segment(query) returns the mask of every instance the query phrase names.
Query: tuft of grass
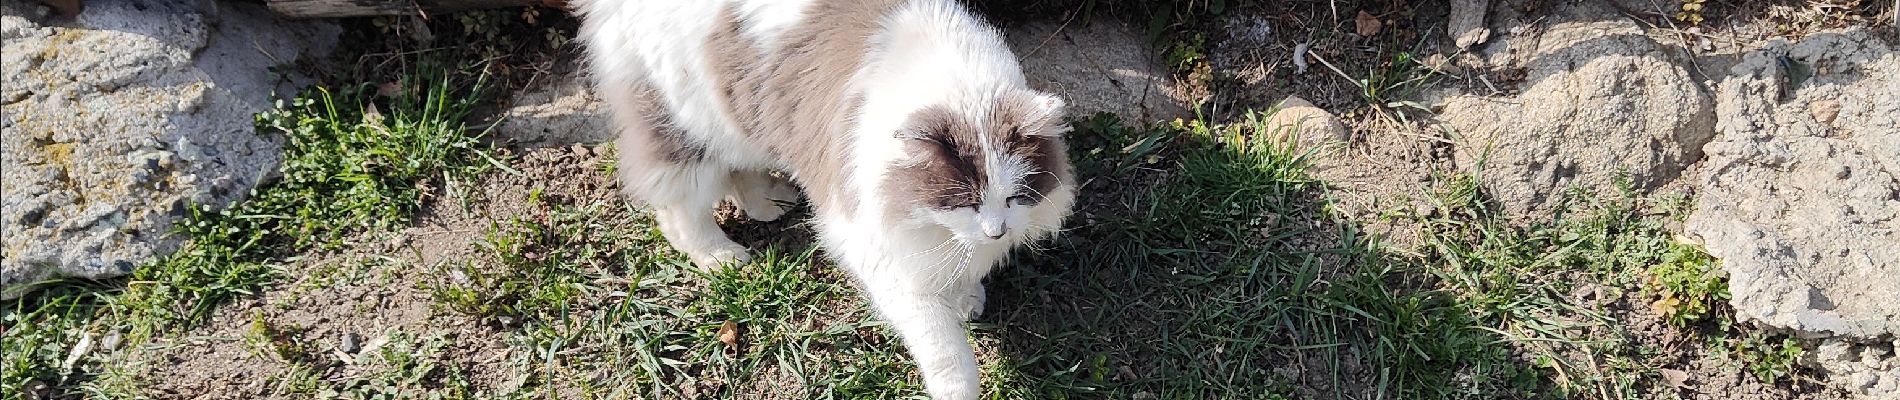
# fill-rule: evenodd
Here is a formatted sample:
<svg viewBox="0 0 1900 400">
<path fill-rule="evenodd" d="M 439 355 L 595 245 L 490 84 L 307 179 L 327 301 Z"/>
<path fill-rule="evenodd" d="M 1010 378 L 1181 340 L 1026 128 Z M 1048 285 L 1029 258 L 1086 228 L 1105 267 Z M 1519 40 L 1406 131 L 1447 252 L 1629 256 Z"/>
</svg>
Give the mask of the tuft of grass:
<svg viewBox="0 0 1900 400">
<path fill-rule="evenodd" d="M 350 87 L 336 94 L 322 88 L 279 105 L 279 109 L 257 116 L 260 133 L 284 135 L 284 160 L 275 178 L 250 191 L 247 198 L 221 210 L 196 204 L 174 233 L 186 241 L 176 252 L 137 269 L 127 280 L 102 283 L 66 283 L 22 297 L 0 315 L 7 327 L 0 336 L 0 351 L 9 362 L 0 377 L 0 391 L 23 395 L 25 388 L 45 385 L 47 395 L 72 394 L 100 368 L 87 343 L 116 337 L 118 347 L 136 345 L 153 336 L 185 328 L 208 317 L 217 306 L 253 294 L 280 280 L 276 263 L 310 249 L 337 247 L 355 235 L 405 226 L 409 216 L 441 188 L 464 181 L 494 164 L 476 133 L 461 125 L 470 108 L 483 100 L 481 79 L 440 68 L 411 74 L 397 92 L 380 94 L 371 86 Z"/>
</svg>

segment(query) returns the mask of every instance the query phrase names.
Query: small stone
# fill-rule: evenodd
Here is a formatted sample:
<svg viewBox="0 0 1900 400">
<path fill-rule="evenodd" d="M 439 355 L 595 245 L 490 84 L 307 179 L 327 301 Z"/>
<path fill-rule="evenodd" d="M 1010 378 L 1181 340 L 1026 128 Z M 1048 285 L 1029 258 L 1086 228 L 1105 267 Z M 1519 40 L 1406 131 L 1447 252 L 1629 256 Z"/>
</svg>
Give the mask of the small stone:
<svg viewBox="0 0 1900 400">
<path fill-rule="evenodd" d="M 584 159 L 590 157 L 592 153 L 590 149 L 584 144 L 577 143 L 571 146 L 571 151 L 576 157 Z"/>
<path fill-rule="evenodd" d="M 1880 380 L 1878 375 L 1871 371 L 1862 371 L 1854 374 L 1850 381 L 1853 389 L 1865 390 L 1874 388 L 1878 384 Z"/>
<path fill-rule="evenodd" d="M 361 337 L 355 333 L 346 333 L 342 338 L 341 345 L 339 349 L 345 353 L 352 354 L 356 354 L 361 348 Z"/>
<path fill-rule="evenodd" d="M 1841 105 L 1837 100 L 1827 99 L 1815 101 L 1809 104 L 1809 110 L 1810 114 L 1814 119 L 1822 124 L 1831 124 L 1837 117 L 1841 109 Z"/>
<path fill-rule="evenodd" d="M 107 334 L 101 341 L 100 350 L 109 352 L 117 349 L 122 342 L 122 334 L 116 330 Z"/>
<path fill-rule="evenodd" d="M 1285 138 L 1290 136 L 1296 139 L 1302 148 L 1316 148 L 1325 146 L 1331 143 L 1342 142 L 1349 139 L 1350 132 L 1336 116 L 1299 97 L 1291 96 L 1281 101 L 1279 109 L 1267 121 L 1268 137 Z"/>
</svg>

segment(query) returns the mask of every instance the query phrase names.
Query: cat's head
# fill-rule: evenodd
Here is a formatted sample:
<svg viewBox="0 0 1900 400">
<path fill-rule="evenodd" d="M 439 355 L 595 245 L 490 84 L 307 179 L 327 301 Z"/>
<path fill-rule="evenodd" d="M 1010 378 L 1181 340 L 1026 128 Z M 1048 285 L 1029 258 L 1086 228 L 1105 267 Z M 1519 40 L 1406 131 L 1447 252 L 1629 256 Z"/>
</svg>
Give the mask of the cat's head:
<svg viewBox="0 0 1900 400">
<path fill-rule="evenodd" d="M 1069 130 L 1063 119 L 1066 104 L 1057 96 L 1021 89 L 1011 90 L 973 102 L 926 107 L 908 116 L 905 126 L 896 133 L 905 153 L 894 164 L 888 183 L 894 211 L 913 219 L 942 225 L 959 241 L 970 244 L 1012 243 L 1041 238 L 1055 231 L 1073 203 L 1075 186 L 1062 135 Z"/>
</svg>

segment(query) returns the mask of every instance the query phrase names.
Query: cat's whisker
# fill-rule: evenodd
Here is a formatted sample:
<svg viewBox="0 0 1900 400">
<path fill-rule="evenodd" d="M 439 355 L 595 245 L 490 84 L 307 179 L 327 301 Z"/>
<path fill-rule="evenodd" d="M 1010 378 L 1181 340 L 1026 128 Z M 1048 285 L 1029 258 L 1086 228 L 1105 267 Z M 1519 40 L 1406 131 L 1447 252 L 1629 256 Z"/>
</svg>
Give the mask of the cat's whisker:
<svg viewBox="0 0 1900 400">
<path fill-rule="evenodd" d="M 905 257 L 906 260 L 921 255 L 935 252 L 958 240 L 953 236 L 947 238 L 941 243 L 932 248 L 915 253 Z"/>
<path fill-rule="evenodd" d="M 1030 192 L 1034 193 L 1038 199 L 1045 199 L 1048 197 L 1040 191 L 1024 183 L 1018 183 L 1017 186 L 1022 189 L 1028 190 Z"/>
<path fill-rule="evenodd" d="M 964 256 L 959 262 L 951 275 L 948 279 L 943 280 L 943 285 L 936 291 L 940 293 L 947 291 L 952 285 L 961 280 L 963 275 L 974 256 L 973 246 L 964 246 Z"/>
</svg>

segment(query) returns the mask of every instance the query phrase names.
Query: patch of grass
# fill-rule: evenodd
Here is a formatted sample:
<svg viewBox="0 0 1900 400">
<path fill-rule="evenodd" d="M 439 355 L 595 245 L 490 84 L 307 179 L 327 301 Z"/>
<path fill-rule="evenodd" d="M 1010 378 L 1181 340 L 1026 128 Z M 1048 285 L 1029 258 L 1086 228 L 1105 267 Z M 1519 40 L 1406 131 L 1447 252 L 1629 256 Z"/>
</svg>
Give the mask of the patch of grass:
<svg viewBox="0 0 1900 400">
<path fill-rule="evenodd" d="M 507 343 L 519 357 L 508 361 L 521 374 L 520 393 L 557 393 L 576 398 L 744 398 L 761 392 L 786 393 L 797 387 L 802 398 L 884 398 L 916 395 L 918 389 L 895 343 L 842 282 L 817 260 L 815 247 L 791 252 L 766 248 L 750 264 L 704 274 L 669 249 L 646 216 L 626 203 L 565 205 L 532 195 L 536 210 L 530 215 L 493 226 L 481 245 L 480 258 L 448 267 L 440 281 L 427 283 L 439 307 L 491 321 L 504 328 Z M 866 338 L 881 344 L 866 346 Z"/>
<path fill-rule="evenodd" d="M 104 327 L 92 324 L 95 315 L 107 306 L 115 289 L 82 282 L 62 282 L 16 300 L 0 313 L 0 356 L 0 390 L 8 400 L 33 396 L 42 398 L 69 391 L 72 386 L 85 380 L 83 364 L 65 362 L 81 347 L 116 347 L 118 339 L 109 339 Z"/>
<path fill-rule="evenodd" d="M 339 377 L 326 376 L 322 367 L 299 363 L 289 364 L 289 372 L 276 377 L 275 394 L 318 399 L 397 399 L 433 400 L 510 398 L 504 395 L 479 391 L 469 381 L 466 372 L 447 350 L 454 338 L 442 333 L 419 335 L 392 329 L 385 333 L 386 342 L 378 347 L 365 350 L 353 358 L 353 362 L 363 371 Z"/>
<path fill-rule="evenodd" d="M 202 321 L 219 305 L 255 293 L 280 279 L 275 263 L 309 249 L 340 246 L 350 236 L 405 226 L 408 217 L 441 188 L 480 173 L 492 163 L 477 134 L 460 123 L 472 106 L 481 101 L 481 79 L 439 69 L 415 73 L 400 92 L 380 95 L 371 87 L 351 87 L 338 94 L 320 89 L 258 116 L 259 131 L 284 135 L 284 161 L 274 179 L 252 190 L 246 199 L 223 209 L 194 205 L 175 233 L 187 241 L 179 251 L 137 269 L 126 281 L 96 284 L 70 283 L 22 297 L 0 316 L 7 324 L 0 341 L 8 363 L 0 375 L 0 388 L 15 395 L 36 382 L 52 384 L 54 392 L 70 393 L 98 368 L 80 344 L 106 337 L 119 337 L 128 345 Z M 80 354 L 75 363 L 65 362 L 66 354 Z"/>
<path fill-rule="evenodd" d="M 341 246 L 348 237 L 365 232 L 380 232 L 407 225 L 408 217 L 443 186 L 467 180 L 492 165 L 477 132 L 468 131 L 460 122 L 479 100 L 480 83 L 457 80 L 448 73 L 425 73 L 421 79 L 407 83 L 410 91 L 380 103 L 369 86 L 350 87 L 340 97 L 323 88 L 258 116 L 259 130 L 283 134 L 287 141 L 280 177 L 252 191 L 248 199 L 220 211 L 198 205 L 178 231 L 189 243 L 177 252 L 135 272 L 130 280 L 137 283 L 115 302 L 115 310 L 131 321 L 158 321 L 144 328 L 161 329 L 174 323 L 202 320 L 217 305 L 248 294 L 278 279 L 270 263 L 303 250 Z M 394 111 L 386 116 L 377 110 L 384 106 Z M 154 332 L 135 331 L 140 338 Z"/>
<path fill-rule="evenodd" d="M 1087 119 L 1079 123 L 1073 141 L 1083 175 L 1095 178 L 1075 228 L 1043 254 L 1024 261 L 993 278 L 991 302 L 997 305 L 995 331 L 979 330 L 979 342 L 994 341 L 1008 357 L 988 367 L 1001 398 L 1266 398 L 1333 397 L 1443 398 L 1526 392 L 1538 380 L 1532 371 L 1517 366 L 1492 333 L 1479 327 L 1456 297 L 1419 287 L 1400 259 L 1383 252 L 1376 241 L 1329 211 L 1322 184 L 1306 174 L 1308 152 L 1264 129 L 1265 114 L 1253 114 L 1225 126 L 1188 121 L 1137 129 Z M 1169 162 L 1151 163 L 1148 156 L 1165 157 Z"/>
</svg>

